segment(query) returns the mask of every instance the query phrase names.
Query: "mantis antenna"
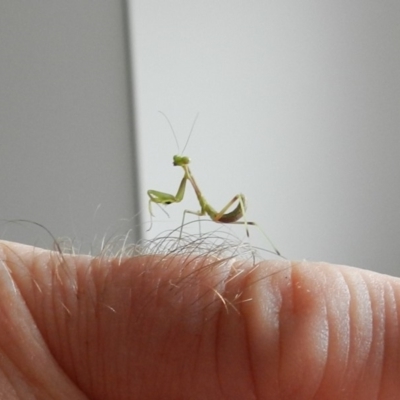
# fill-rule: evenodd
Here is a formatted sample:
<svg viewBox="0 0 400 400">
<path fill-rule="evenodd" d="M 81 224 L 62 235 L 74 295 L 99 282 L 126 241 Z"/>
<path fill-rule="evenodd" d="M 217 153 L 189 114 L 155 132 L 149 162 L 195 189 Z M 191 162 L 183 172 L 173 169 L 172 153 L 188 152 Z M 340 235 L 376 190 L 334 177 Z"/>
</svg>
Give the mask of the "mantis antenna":
<svg viewBox="0 0 400 400">
<path fill-rule="evenodd" d="M 198 112 L 195 117 L 191 127 L 190 132 L 187 139 L 183 149 L 181 153 L 180 150 L 180 148 L 178 140 L 172 125 L 169 119 L 165 113 L 161 111 L 158 111 L 166 120 L 169 125 L 174 137 L 177 147 L 179 153 L 181 154 L 185 151 L 190 139 L 194 129 L 194 127 L 198 118 L 199 114 Z"/>
</svg>

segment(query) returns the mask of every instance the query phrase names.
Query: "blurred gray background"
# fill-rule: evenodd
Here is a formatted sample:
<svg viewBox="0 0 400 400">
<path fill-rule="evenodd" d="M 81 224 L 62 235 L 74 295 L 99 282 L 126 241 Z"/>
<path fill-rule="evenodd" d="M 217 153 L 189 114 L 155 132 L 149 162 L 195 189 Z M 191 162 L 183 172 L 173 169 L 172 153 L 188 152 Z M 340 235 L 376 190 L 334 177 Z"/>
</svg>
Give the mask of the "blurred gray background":
<svg viewBox="0 0 400 400">
<path fill-rule="evenodd" d="M 83 244 L 82 251 L 95 251 L 102 239 L 133 229 L 137 235 L 140 231 L 135 221 L 136 205 L 139 191 L 136 183 L 137 165 L 134 131 L 130 66 L 128 11 L 124 1 L 25 1 L 0 1 L 0 190 L 1 220 L 26 219 L 42 224 L 57 238 L 70 237 L 78 247 Z M 0 221 L 1 238 L 44 246 L 53 241 L 43 230 L 27 223 L 5 223 Z"/>
<path fill-rule="evenodd" d="M 92 248 L 101 239 L 131 230 L 132 238 L 151 237 L 180 225 L 183 209 L 198 210 L 198 204 L 190 187 L 182 204 L 168 206 L 169 218 L 156 206 L 151 231 L 146 191 L 154 189 L 175 194 L 183 172 L 172 166 L 172 156 L 182 150 L 197 112 L 199 115 L 185 153 L 192 158 L 192 172 L 211 205 L 220 210 L 236 193 L 244 193 L 248 200 L 247 220 L 258 222 L 285 256 L 296 259 L 324 260 L 400 275 L 400 46 L 400 3 L 396 1 L 227 1 L 162 1 L 158 0 L 41 2 L 32 1 L 0 3 L 0 145 L 1 219 L 28 219 L 45 225 L 57 238 L 67 236 Z M 46 233 L 23 224 L 2 223 L 1 238 L 42 245 Z M 251 226 L 251 244 L 268 248 L 265 238 Z M 181 145 L 178 150 L 172 132 L 159 110 L 168 116 Z M 201 222 L 201 232 L 221 227 L 210 222 Z M 233 232 L 244 238 L 244 227 L 236 226 Z M 187 229 L 198 232 L 197 222 Z"/>
</svg>

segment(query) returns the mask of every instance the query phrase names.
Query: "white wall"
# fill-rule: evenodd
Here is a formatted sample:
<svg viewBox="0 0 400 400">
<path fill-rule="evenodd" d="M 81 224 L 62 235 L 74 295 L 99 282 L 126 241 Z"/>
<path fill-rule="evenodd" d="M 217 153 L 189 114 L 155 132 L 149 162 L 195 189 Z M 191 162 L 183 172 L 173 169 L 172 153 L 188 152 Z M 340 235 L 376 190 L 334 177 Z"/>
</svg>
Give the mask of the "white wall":
<svg viewBox="0 0 400 400">
<path fill-rule="evenodd" d="M 143 0 L 132 0 L 132 10 L 137 104 L 143 174 L 142 201 L 146 201 L 145 189 L 155 189 L 175 193 L 183 173 L 171 165 L 171 158 L 177 151 L 170 129 L 158 110 L 168 115 L 183 147 L 196 112 L 201 112 L 186 152 L 191 157 L 193 173 L 211 204 L 220 209 L 236 192 L 244 192 L 249 200 L 248 219 L 259 222 L 285 256 L 292 258 L 322 260 L 359 266 L 399 275 L 400 271 L 400 187 L 399 182 L 400 160 L 399 110 L 400 104 L 400 3 L 396 0 L 380 2 L 367 0 L 340 1 L 273 1 L 205 0 L 200 2 Z M 148 237 L 178 226 L 183 208 L 198 209 L 193 193 L 182 204 L 169 206 L 170 220 L 155 207 L 156 219 Z M 253 231 L 252 242 L 265 248 L 264 238 Z"/>
<path fill-rule="evenodd" d="M 136 183 L 137 163 L 132 135 L 133 128 L 124 1 L 72 0 L 67 2 L 9 1 L 0 3 L 0 190 L 1 219 L 25 218 L 45 225 L 56 237 L 68 236 L 92 243 L 95 238 L 134 228 L 140 234 L 140 217 L 148 221 L 145 191 L 150 188 L 176 192 L 182 173 L 171 165 L 171 156 L 178 152 L 168 125 L 157 110 L 167 113 L 183 146 L 196 112 L 201 112 L 186 152 L 191 157 L 194 174 L 211 204 L 220 209 L 235 193 L 244 192 L 249 199 L 248 218 L 260 224 L 286 257 L 333 261 L 399 274 L 400 242 L 399 180 L 400 148 L 399 124 L 400 82 L 399 26 L 400 4 L 396 1 L 306 1 L 208 1 L 196 2 L 178 1 L 132 0 L 132 26 L 142 181 L 140 189 Z M 179 225 L 183 208 L 198 209 L 192 192 L 182 205 L 169 206 L 170 219 L 155 207 L 156 218 L 148 237 Z M 17 227 L 2 223 L 1 238 L 32 243 L 45 236 L 41 230 L 32 233 L 27 226 Z M 251 243 L 265 247 L 265 239 L 252 229 Z M 135 216 L 139 203 L 134 201 L 140 190 L 142 203 L 140 216 Z M 202 225 L 202 230 L 216 228 L 211 223 Z"/>
<path fill-rule="evenodd" d="M 67 236 L 86 243 L 85 252 L 94 244 L 94 250 L 104 235 L 109 236 L 132 228 L 138 234 L 134 200 L 137 193 L 134 183 L 137 170 L 135 163 L 130 82 L 128 32 L 126 21 L 126 6 L 124 1 L 92 0 L 69 0 L 65 1 L 1 1 L 0 9 L 0 220 L 27 219 L 44 225 L 57 237 Z M 47 236 L 42 229 L 32 230 L 33 226 L 28 224 L 8 224 L 1 222 L 0 226 L 1 238 L 45 245 Z"/>
</svg>

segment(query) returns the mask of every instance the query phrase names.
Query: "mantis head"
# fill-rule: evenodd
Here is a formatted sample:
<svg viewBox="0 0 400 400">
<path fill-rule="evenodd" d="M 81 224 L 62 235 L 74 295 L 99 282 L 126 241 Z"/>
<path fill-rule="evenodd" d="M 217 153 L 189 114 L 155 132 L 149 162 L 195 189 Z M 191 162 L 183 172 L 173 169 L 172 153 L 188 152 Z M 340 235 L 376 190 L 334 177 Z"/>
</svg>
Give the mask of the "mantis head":
<svg viewBox="0 0 400 400">
<path fill-rule="evenodd" d="M 183 156 L 175 155 L 173 158 L 173 165 L 175 166 L 179 166 L 188 165 L 190 162 L 190 158 L 185 156 Z"/>
</svg>

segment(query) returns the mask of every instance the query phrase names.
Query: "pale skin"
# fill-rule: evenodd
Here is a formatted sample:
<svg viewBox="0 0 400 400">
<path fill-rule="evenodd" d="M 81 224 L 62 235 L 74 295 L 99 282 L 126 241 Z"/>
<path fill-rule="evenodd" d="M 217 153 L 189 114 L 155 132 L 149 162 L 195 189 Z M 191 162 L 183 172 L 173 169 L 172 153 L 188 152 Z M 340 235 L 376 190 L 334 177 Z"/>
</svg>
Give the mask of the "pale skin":
<svg viewBox="0 0 400 400">
<path fill-rule="evenodd" d="M 263 262 L 256 268 L 250 263 L 217 262 L 204 256 L 192 263 L 188 257 L 152 255 L 134 258 L 108 260 L 80 255 L 60 257 L 55 253 L 16 243 L 0 241 L 0 399 L 134 399 L 202 399 L 217 400 L 224 399 L 385 400 L 400 398 L 400 279 L 360 269 L 320 263 L 277 261 Z"/>
</svg>

